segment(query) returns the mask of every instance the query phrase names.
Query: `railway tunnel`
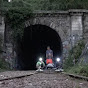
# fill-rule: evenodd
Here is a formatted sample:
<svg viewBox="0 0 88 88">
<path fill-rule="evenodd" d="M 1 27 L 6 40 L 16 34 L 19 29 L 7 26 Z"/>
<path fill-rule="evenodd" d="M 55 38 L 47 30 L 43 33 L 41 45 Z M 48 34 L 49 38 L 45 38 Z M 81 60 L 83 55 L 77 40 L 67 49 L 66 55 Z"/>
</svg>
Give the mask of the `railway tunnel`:
<svg viewBox="0 0 88 88">
<path fill-rule="evenodd" d="M 56 57 L 60 57 L 62 54 L 62 44 L 61 39 L 57 32 L 51 28 L 47 26 L 43 25 L 39 25 L 39 24 L 37 25 L 32 25 L 24 29 L 24 32 L 23 37 L 21 42 L 17 41 L 19 42 L 18 45 L 17 60 L 17 64 L 18 64 L 17 68 L 21 70 L 35 70 L 36 68 L 36 62 L 37 62 L 39 57 L 42 57 L 45 62 L 45 53 L 48 45 L 49 46 L 50 46 L 53 51 L 54 55 L 54 60 Z"/>
</svg>

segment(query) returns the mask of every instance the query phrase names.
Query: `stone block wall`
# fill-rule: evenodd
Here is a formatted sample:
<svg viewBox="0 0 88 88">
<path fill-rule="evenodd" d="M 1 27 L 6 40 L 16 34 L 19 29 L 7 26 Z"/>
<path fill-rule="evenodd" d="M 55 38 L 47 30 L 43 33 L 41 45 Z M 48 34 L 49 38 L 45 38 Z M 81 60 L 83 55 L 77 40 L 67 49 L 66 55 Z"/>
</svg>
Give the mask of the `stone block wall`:
<svg viewBox="0 0 88 88">
<path fill-rule="evenodd" d="M 83 17 L 83 38 L 86 44 L 88 41 L 88 13 L 85 13 Z"/>
<path fill-rule="evenodd" d="M 0 16 L 0 49 L 1 53 L 0 54 L 0 58 L 4 57 L 3 56 L 3 54 L 2 54 L 4 51 L 4 34 L 5 28 L 4 17 L 1 16 L 1 13 Z"/>
<path fill-rule="evenodd" d="M 63 50 L 64 55 L 66 55 L 68 53 L 68 49 L 69 50 L 75 45 L 77 41 L 83 38 L 85 41 L 86 43 L 88 40 L 88 11 L 86 10 L 70 10 L 66 11 L 59 11 L 55 12 L 49 11 L 37 12 L 33 13 L 36 15 L 32 18 L 28 19 L 25 23 L 25 27 L 32 25 L 38 24 L 45 25 L 51 28 L 57 32 L 61 39 L 62 40 Z M 5 42 L 5 47 L 7 55 L 8 56 L 12 57 L 12 53 L 14 52 L 13 49 L 13 45 L 11 43 L 12 38 L 11 37 L 11 33 L 10 29 L 11 30 L 9 26 L 9 24 L 4 24 L 4 18 L 0 16 L 0 34 L 2 34 L 3 41 L 5 41 L 4 44 Z M 16 57 L 16 54 L 15 55 Z"/>
</svg>

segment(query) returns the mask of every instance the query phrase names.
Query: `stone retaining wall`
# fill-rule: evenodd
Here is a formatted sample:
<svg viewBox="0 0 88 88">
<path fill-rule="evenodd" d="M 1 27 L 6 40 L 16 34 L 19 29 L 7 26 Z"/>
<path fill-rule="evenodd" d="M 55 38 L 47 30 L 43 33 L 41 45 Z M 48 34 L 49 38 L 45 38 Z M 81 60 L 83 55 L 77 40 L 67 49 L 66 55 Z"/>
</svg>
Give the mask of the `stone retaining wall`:
<svg viewBox="0 0 88 88">
<path fill-rule="evenodd" d="M 25 22 L 25 27 L 27 27 L 31 25 L 42 24 L 40 25 L 45 25 L 51 28 L 57 32 L 60 37 L 62 41 L 63 47 L 63 55 L 65 56 L 67 55 L 69 50 L 75 45 L 77 41 L 83 38 L 85 42 L 86 43 L 88 39 L 88 10 L 70 10 L 66 11 L 38 11 L 40 12 L 36 11 L 34 13 L 34 17 L 29 19 Z M 11 39 L 11 34 L 10 30 L 11 30 L 8 23 L 7 22 L 6 27 L 4 23 L 4 18 L 0 16 L 0 33 L 2 36 L 3 42 L 4 40 L 3 45 L 4 43 L 6 53 L 12 55 L 13 52 L 16 52 L 14 51 L 13 50 L 13 45 L 11 43 L 12 37 Z"/>
</svg>

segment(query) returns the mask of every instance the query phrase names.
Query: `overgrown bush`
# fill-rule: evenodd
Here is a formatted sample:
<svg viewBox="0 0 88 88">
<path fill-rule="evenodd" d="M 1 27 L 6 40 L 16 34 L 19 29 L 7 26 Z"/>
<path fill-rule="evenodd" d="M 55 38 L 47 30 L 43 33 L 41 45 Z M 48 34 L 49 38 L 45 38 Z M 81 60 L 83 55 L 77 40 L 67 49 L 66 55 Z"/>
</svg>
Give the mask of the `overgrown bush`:
<svg viewBox="0 0 88 88">
<path fill-rule="evenodd" d="M 69 73 L 71 73 L 80 75 L 87 76 L 88 78 L 88 64 L 84 65 L 79 64 L 81 65 L 77 64 L 79 65 L 74 66 L 69 70 L 66 71 Z"/>
<path fill-rule="evenodd" d="M 64 64 L 64 68 L 66 72 L 80 75 L 87 76 L 88 76 L 88 64 L 84 64 L 80 63 L 79 60 L 80 58 L 79 58 L 81 54 L 83 49 L 84 49 L 85 43 L 84 45 L 83 41 L 79 41 L 78 44 L 73 47 L 72 50 L 70 50 L 68 58 L 65 60 Z M 82 58 L 81 57 L 81 62 L 83 62 L 84 58 Z M 74 62 L 74 58 L 75 60 L 75 65 Z"/>
<path fill-rule="evenodd" d="M 88 9 L 88 0 L 12 0 L 15 1 L 22 1 L 28 6 L 29 6 L 34 10 L 61 10 L 74 9 Z"/>
<path fill-rule="evenodd" d="M 64 69 L 68 69 L 72 67 L 78 63 L 79 62 L 79 58 L 85 45 L 83 41 L 81 40 L 72 48 L 73 49 L 69 51 L 69 55 L 68 55 L 67 59 L 65 59 L 64 65 Z"/>
<path fill-rule="evenodd" d="M 7 11 L 5 15 L 8 23 L 9 23 L 11 28 L 12 28 L 12 34 L 14 39 L 17 39 L 18 37 L 22 38 L 25 26 L 25 21 L 30 18 L 31 13 L 30 9 L 23 7 L 19 7 L 21 8 L 12 8 Z"/>
<path fill-rule="evenodd" d="M 0 58 L 0 71 L 10 70 L 9 65 L 5 60 Z"/>
<path fill-rule="evenodd" d="M 12 0 L 12 2 L 11 3 L 4 1 L 3 4 L 3 9 L 2 10 L 4 15 L 6 19 L 5 18 L 6 23 L 8 23 L 11 28 L 13 40 L 16 41 L 17 39 L 21 39 L 22 38 L 25 26 L 25 21 L 29 19 L 31 16 L 32 18 L 33 13 L 32 15 L 32 11 L 30 7 L 30 6 L 25 5 L 25 2 L 24 4 L 22 0 Z"/>
<path fill-rule="evenodd" d="M 61 10 L 74 9 L 88 9 L 88 0 L 12 0 L 12 2 L 8 3 L 6 3 L 7 1 L 9 0 L 0 0 L 4 2 L 5 2 L 5 3 L 5 6 L 9 5 L 10 6 L 18 6 L 16 5 L 23 6 L 21 5 L 25 6 L 24 5 L 31 8 L 33 10 Z"/>
</svg>

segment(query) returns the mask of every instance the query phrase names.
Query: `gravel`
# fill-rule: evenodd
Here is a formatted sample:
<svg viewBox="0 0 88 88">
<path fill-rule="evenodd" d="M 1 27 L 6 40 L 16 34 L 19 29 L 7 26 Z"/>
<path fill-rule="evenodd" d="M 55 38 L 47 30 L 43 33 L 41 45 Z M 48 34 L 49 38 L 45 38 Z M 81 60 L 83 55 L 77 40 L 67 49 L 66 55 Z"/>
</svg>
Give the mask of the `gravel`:
<svg viewBox="0 0 88 88">
<path fill-rule="evenodd" d="M 73 79 L 65 75 L 60 73 L 48 74 L 43 73 L 40 73 L 36 74 L 26 77 L 14 79 L 10 80 L 0 81 L 0 88 L 88 88 L 88 82 L 83 80 L 81 80 Z M 18 72 L 19 74 L 22 72 Z M 25 75 L 25 72 L 24 73 Z"/>
</svg>

